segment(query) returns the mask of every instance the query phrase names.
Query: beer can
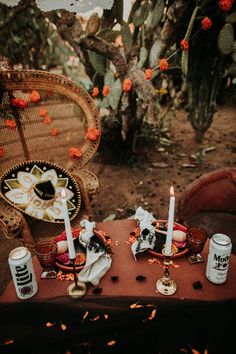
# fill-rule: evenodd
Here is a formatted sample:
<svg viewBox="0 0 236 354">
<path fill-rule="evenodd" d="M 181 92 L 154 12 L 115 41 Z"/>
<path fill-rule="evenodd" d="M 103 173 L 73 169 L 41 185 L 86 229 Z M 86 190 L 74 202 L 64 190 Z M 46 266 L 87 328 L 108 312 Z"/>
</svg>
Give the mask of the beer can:
<svg viewBox="0 0 236 354">
<path fill-rule="evenodd" d="M 207 261 L 206 274 L 207 279 L 213 283 L 218 284 L 222 284 L 226 281 L 227 277 L 229 263 L 232 247 L 231 239 L 226 235 L 221 233 L 217 233 L 212 236 L 210 241 L 208 259 Z"/>
<path fill-rule="evenodd" d="M 32 257 L 30 251 L 25 247 L 17 247 L 10 252 L 9 256 L 8 261 L 16 292 L 17 296 L 22 300 L 26 300 L 34 296 L 37 292 L 38 288 L 32 262 Z"/>
</svg>

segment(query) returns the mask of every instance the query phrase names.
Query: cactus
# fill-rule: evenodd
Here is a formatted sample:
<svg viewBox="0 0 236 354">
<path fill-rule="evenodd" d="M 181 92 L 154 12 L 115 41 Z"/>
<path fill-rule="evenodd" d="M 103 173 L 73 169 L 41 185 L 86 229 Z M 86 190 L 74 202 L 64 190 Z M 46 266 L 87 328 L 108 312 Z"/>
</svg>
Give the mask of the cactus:
<svg viewBox="0 0 236 354">
<path fill-rule="evenodd" d="M 233 23 L 236 21 L 236 13 L 228 14 L 224 17 L 217 9 L 214 18 L 214 13 L 209 12 L 216 24 L 210 32 L 204 31 L 199 32 L 197 40 L 193 40 L 190 46 L 189 52 L 182 52 L 182 69 L 183 73 L 186 78 L 188 86 L 188 118 L 195 132 L 195 140 L 200 143 L 204 134 L 213 122 L 214 114 L 216 110 L 216 103 L 222 78 L 224 76 L 227 65 L 235 56 L 235 44 Z M 201 22 L 197 19 L 196 14 L 202 19 L 208 10 L 208 6 L 211 2 L 207 1 L 204 8 L 203 3 L 198 9 L 196 7 L 191 17 L 185 37 L 191 40 L 191 33 L 197 31 L 197 27 L 201 26 Z M 231 72 L 234 72 L 232 67 Z"/>
</svg>

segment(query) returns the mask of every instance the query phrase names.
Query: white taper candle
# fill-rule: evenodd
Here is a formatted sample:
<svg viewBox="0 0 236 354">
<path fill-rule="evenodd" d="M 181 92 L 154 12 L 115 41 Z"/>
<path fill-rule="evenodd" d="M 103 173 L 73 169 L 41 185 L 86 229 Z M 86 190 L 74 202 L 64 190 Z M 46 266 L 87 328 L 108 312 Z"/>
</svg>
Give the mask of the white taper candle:
<svg viewBox="0 0 236 354">
<path fill-rule="evenodd" d="M 72 234 L 71 228 L 68 211 L 67 207 L 66 192 L 64 189 L 61 191 L 62 207 L 62 211 L 65 225 L 65 229 L 67 240 L 68 245 L 69 257 L 71 259 L 75 259 L 76 256 L 74 244 Z"/>
<path fill-rule="evenodd" d="M 174 190 L 173 186 L 171 186 L 170 191 L 169 211 L 168 218 L 168 224 L 166 241 L 165 248 L 165 253 L 166 255 L 170 255 L 171 253 L 172 237 L 173 231 L 174 218 L 175 208 L 175 201 Z"/>
</svg>

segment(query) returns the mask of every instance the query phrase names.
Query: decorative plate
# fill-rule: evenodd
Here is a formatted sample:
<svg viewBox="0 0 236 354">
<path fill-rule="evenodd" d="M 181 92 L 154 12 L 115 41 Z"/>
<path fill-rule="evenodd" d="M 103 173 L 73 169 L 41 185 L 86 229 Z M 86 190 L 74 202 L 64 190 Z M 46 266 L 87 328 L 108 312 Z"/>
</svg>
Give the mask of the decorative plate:
<svg viewBox="0 0 236 354">
<path fill-rule="evenodd" d="M 160 239 L 157 239 L 157 243 L 153 250 L 152 249 L 148 249 L 147 252 L 152 255 L 159 258 L 164 258 L 164 256 L 160 251 L 162 248 L 165 242 L 165 239 L 166 235 L 160 234 L 159 233 Z M 185 244 L 184 247 L 180 248 L 179 248 L 175 245 L 172 242 L 172 250 L 175 252 L 171 257 L 174 258 L 178 258 L 188 253 L 188 249 Z M 166 225 L 168 221 L 166 220 L 156 220 L 155 223 L 155 225 L 159 224 L 160 229 L 163 231 L 167 231 Z M 180 228 L 186 231 L 187 231 L 187 228 L 184 226 L 176 222 L 174 222 L 174 228 L 178 229 Z M 162 237 L 163 235 L 163 239 Z"/>
<path fill-rule="evenodd" d="M 30 160 L 14 166 L 4 173 L 1 178 L 0 183 L 1 193 L 4 199 L 20 211 L 34 218 L 54 223 L 63 223 L 64 221 L 62 210 L 61 195 L 62 188 L 66 193 L 68 213 L 71 220 L 76 216 L 80 208 L 81 202 L 81 194 L 78 186 L 73 176 L 62 167 L 50 162 L 40 160 L 34 161 Z"/>
<path fill-rule="evenodd" d="M 64 246 L 63 242 L 67 243 L 66 238 L 66 234 L 64 230 L 62 233 L 54 238 L 58 245 L 58 253 L 61 248 L 62 253 L 57 255 L 57 259 L 55 264 L 57 268 L 67 272 L 73 272 L 73 267 L 70 261 L 69 256 L 67 250 L 67 246 L 65 252 L 62 251 Z M 72 235 L 74 243 L 76 254 L 75 264 L 75 268 L 77 272 L 83 269 L 86 262 L 86 250 L 83 245 L 79 242 L 79 238 L 80 232 L 84 230 L 83 228 L 72 229 Z M 103 231 L 94 229 L 94 235 L 97 239 L 96 238 L 96 243 L 108 252 L 111 253 L 111 237 Z"/>
</svg>

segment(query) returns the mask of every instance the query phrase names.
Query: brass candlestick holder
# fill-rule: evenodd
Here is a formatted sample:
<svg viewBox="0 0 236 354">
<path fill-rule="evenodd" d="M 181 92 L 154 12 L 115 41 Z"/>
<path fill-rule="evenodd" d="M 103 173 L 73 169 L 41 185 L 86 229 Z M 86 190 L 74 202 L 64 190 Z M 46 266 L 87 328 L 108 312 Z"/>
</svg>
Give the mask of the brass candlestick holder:
<svg viewBox="0 0 236 354">
<path fill-rule="evenodd" d="M 157 280 L 156 286 L 156 290 L 160 293 L 164 295 L 171 295 L 175 293 L 177 289 L 177 285 L 176 285 L 175 281 L 170 278 L 170 273 L 169 269 L 172 261 L 171 260 L 173 253 L 169 254 L 170 255 L 165 254 L 165 250 L 163 250 L 164 260 L 164 273 L 163 277 Z"/>
<path fill-rule="evenodd" d="M 86 291 L 86 284 L 83 282 L 79 282 L 77 278 L 75 262 L 75 259 L 72 259 L 71 262 L 73 267 L 74 281 L 73 283 L 69 285 L 67 289 L 67 293 L 71 298 L 76 299 L 80 298 L 85 295 Z"/>
</svg>

